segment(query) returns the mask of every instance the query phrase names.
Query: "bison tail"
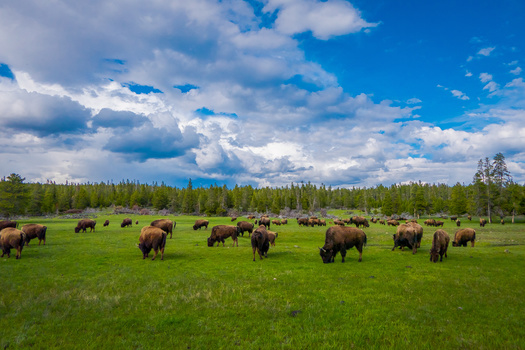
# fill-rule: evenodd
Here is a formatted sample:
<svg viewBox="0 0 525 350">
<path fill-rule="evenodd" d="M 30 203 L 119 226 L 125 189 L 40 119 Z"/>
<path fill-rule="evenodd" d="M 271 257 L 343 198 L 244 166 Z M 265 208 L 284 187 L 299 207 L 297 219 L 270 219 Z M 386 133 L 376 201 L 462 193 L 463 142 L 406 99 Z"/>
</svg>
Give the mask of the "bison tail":
<svg viewBox="0 0 525 350">
<path fill-rule="evenodd" d="M 165 247 L 167 238 L 167 233 L 165 232 L 162 233 L 162 238 L 160 247 L 163 248 Z"/>
<path fill-rule="evenodd" d="M 366 247 L 367 243 L 367 237 L 365 233 L 364 235 L 364 244 Z"/>
</svg>

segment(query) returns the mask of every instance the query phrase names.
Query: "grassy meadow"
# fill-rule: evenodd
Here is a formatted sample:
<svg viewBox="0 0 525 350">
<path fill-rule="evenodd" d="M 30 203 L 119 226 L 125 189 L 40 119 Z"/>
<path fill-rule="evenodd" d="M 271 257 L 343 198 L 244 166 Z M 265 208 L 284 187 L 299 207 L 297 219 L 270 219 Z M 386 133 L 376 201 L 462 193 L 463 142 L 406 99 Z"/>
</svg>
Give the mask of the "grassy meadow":
<svg viewBox="0 0 525 350">
<path fill-rule="evenodd" d="M 0 258 L 0 349 L 343 349 L 362 348 L 524 349 L 525 343 L 525 223 L 490 224 L 480 229 L 477 216 L 471 223 L 463 218 L 462 227 L 476 228 L 477 238 L 476 247 L 449 247 L 448 256 L 442 263 L 431 263 L 428 256 L 434 228 L 424 227 L 422 246 L 415 256 L 409 249 L 392 251 L 395 228 L 372 223 L 365 229 L 368 239 L 361 264 L 355 249 L 349 251 L 343 265 L 339 254 L 334 264 L 323 264 L 317 248 L 323 246 L 326 227 L 302 228 L 292 218 L 287 226 L 271 227 L 279 233 L 275 247 L 270 248 L 267 259 L 252 261 L 252 250 L 247 233 L 239 239 L 239 247 L 231 247 L 232 239 L 227 239 L 225 247 L 207 247 L 206 240 L 215 224 L 231 224 L 230 218 L 209 218 L 209 230 L 193 231 L 192 226 L 197 217 L 170 216 L 177 223 L 172 239 L 168 239 L 163 260 L 144 259 L 136 246 L 141 228 L 160 216 L 130 216 L 134 223 L 133 228 L 121 228 L 120 223 L 126 215 L 98 215 L 96 232 L 74 233 L 77 220 L 60 218 L 21 220 L 21 224 L 32 222 L 48 225 L 46 246 L 38 246 L 38 239 L 32 240 L 29 247 L 24 247 L 21 260 L 16 260 L 13 250 L 10 258 Z M 458 227 L 449 220 L 444 220 L 446 230 L 452 238 Z M 105 219 L 111 220 L 109 227 L 101 227 Z"/>
</svg>

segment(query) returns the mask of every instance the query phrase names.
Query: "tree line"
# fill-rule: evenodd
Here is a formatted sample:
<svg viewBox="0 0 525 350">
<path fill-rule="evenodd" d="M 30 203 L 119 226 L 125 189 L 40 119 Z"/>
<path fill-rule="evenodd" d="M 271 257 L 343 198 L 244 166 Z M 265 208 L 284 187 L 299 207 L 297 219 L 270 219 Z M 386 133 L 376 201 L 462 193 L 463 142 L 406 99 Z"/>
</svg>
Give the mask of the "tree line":
<svg viewBox="0 0 525 350">
<path fill-rule="evenodd" d="M 270 213 L 278 215 L 291 210 L 307 213 L 327 209 L 359 209 L 371 215 L 409 214 L 415 216 L 436 214 L 494 216 L 511 216 L 525 214 L 525 187 L 513 182 L 502 154 L 498 153 L 493 159 L 480 159 L 472 183 L 465 185 L 457 182 L 454 186 L 416 182 L 386 186 L 380 185 L 369 188 L 335 188 L 303 182 L 275 188 L 268 187 L 236 186 L 232 188 L 215 185 L 194 188 L 190 178 L 186 188 L 171 187 L 163 183 L 142 184 L 137 181 L 124 180 L 116 184 L 107 182 L 77 184 L 73 183 L 59 184 L 49 181 L 45 183 L 28 183 L 18 174 L 12 174 L 0 180 L 0 213 L 7 218 L 14 215 L 40 215 L 64 212 L 71 209 L 104 208 L 114 206 L 164 209 L 176 213 L 215 216 L 234 211 L 240 213 L 247 212 Z"/>
</svg>

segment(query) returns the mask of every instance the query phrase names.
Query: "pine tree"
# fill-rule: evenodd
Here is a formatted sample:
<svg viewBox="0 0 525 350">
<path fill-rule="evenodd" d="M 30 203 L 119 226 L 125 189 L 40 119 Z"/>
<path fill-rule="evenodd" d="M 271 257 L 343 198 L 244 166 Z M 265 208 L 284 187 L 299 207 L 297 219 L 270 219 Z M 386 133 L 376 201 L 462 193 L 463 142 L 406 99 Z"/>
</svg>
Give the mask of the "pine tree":
<svg viewBox="0 0 525 350">
<path fill-rule="evenodd" d="M 29 203 L 29 187 L 24 182 L 25 178 L 22 178 L 19 174 L 11 173 L 7 178 L 0 181 L 0 212 L 9 219 L 10 216 L 15 215 L 23 214 Z"/>
</svg>

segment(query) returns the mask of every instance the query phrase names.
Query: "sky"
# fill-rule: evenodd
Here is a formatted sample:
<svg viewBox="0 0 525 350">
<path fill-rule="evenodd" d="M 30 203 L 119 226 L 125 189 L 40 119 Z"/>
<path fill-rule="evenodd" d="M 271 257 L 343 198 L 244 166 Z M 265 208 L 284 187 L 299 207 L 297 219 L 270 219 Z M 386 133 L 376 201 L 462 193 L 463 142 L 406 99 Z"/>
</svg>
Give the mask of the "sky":
<svg viewBox="0 0 525 350">
<path fill-rule="evenodd" d="M 515 182 L 525 183 L 525 20 L 525 2 L 521 0 L 481 1 L 343 0 L 169 0 L 139 1 L 125 0 L 55 1 L 20 0 L 0 1 L 0 176 L 18 173 L 29 182 L 117 182 L 127 179 L 144 183 L 163 182 L 171 186 L 185 187 L 191 177 L 194 186 L 223 185 L 284 186 L 303 181 L 335 187 L 371 187 L 419 181 L 427 183 L 471 184 L 479 159 L 502 153 Z"/>
</svg>

